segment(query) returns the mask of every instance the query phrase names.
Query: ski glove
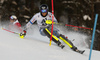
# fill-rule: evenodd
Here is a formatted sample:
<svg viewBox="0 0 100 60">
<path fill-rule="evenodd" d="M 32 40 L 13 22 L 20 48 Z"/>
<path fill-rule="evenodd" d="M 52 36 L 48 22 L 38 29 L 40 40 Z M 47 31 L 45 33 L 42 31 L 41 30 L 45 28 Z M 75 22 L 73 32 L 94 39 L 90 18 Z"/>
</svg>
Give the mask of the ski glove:
<svg viewBox="0 0 100 60">
<path fill-rule="evenodd" d="M 23 32 L 20 33 L 20 38 L 24 38 L 26 34 L 26 31 L 24 29 Z"/>
<path fill-rule="evenodd" d="M 48 24 L 52 24 L 52 20 L 46 20 L 46 22 L 44 23 Z M 53 23 L 56 24 L 55 20 Z"/>
</svg>

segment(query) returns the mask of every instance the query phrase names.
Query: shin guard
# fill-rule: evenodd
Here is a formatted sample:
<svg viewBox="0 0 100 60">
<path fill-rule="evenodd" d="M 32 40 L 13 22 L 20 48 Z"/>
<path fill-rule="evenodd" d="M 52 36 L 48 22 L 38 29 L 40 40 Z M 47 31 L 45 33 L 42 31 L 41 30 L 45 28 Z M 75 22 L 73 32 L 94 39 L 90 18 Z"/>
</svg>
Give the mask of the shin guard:
<svg viewBox="0 0 100 60">
<path fill-rule="evenodd" d="M 61 34 L 60 34 L 59 38 L 66 43 L 69 47 L 75 51 L 75 50 L 78 48 L 74 46 L 73 43 L 64 36 Z"/>
</svg>

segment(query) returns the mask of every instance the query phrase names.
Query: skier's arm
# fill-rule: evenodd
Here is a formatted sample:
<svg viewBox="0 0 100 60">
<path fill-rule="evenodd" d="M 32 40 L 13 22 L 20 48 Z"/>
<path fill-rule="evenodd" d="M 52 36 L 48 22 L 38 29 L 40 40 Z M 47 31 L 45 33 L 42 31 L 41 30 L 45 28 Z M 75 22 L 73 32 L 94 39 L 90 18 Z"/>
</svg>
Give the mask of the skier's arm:
<svg viewBox="0 0 100 60">
<path fill-rule="evenodd" d="M 36 21 L 35 18 L 35 16 L 33 16 L 29 22 L 28 22 L 24 28 L 24 29 L 20 34 L 20 38 L 24 38 L 26 34 L 26 30 Z"/>
<path fill-rule="evenodd" d="M 59 22 L 57 20 L 54 15 L 54 22 L 57 23 Z"/>
<path fill-rule="evenodd" d="M 58 23 L 57 19 L 56 19 L 54 15 L 54 21 L 52 22 Z M 51 17 L 51 21 L 52 19 L 52 13 L 50 13 Z"/>
<path fill-rule="evenodd" d="M 26 25 L 24 29 L 25 30 L 27 30 L 36 20 L 35 21 L 35 17 L 34 15 L 31 19 Z"/>
<path fill-rule="evenodd" d="M 48 20 L 47 19 L 45 23 L 48 24 L 52 24 L 52 19 Z M 54 24 L 57 23 L 58 23 L 55 17 L 54 18 L 54 22 L 53 20 Z"/>
<path fill-rule="evenodd" d="M 48 21 L 47 19 L 45 23 L 48 24 L 52 24 L 52 13 L 50 12 L 48 13 L 50 18 Z M 54 20 L 53 21 L 54 23 L 58 23 L 57 19 L 56 19 L 54 15 Z"/>
</svg>

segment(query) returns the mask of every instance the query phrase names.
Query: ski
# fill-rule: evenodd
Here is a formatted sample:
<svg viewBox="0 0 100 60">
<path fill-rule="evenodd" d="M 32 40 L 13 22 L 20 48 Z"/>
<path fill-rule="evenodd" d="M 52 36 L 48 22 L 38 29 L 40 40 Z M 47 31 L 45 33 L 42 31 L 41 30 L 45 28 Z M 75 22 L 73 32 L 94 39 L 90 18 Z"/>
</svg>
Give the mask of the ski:
<svg viewBox="0 0 100 60">
<path fill-rule="evenodd" d="M 76 52 L 80 53 L 81 54 L 82 54 L 86 51 L 84 50 L 77 50 Z"/>
</svg>

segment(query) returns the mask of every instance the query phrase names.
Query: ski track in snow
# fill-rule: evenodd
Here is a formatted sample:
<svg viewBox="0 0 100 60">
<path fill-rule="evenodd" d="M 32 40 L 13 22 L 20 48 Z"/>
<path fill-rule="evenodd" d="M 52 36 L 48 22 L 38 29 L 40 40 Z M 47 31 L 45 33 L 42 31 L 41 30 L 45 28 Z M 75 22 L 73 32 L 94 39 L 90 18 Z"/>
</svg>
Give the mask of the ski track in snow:
<svg viewBox="0 0 100 60">
<path fill-rule="evenodd" d="M 85 44 L 81 42 L 85 42 L 84 40 L 88 37 L 86 36 L 78 33 L 72 32 L 67 32 L 67 31 L 64 33 L 70 40 L 75 39 L 75 41 L 73 41 L 74 45 L 78 47 L 78 48 L 82 50 L 86 50 L 84 54 L 80 54 L 71 50 L 67 45 L 66 45 L 64 49 L 62 49 L 59 47 L 52 41 L 52 45 L 50 47 L 49 44 L 49 38 L 45 37 L 40 35 L 39 32 L 37 25 L 35 27 L 33 24 L 32 28 L 30 28 L 27 32 L 27 34 L 25 38 L 23 39 L 20 38 L 18 34 L 14 34 L 3 30 L 1 28 L 0 31 L 0 60 L 88 60 L 89 58 L 89 51 L 91 51 L 87 48 L 86 44 Z M 92 56 L 91 60 L 100 60 L 99 58 L 100 54 L 100 52 L 98 51 L 93 50 L 92 52 Z M 61 31 L 62 33 L 64 32 L 62 31 Z M 62 41 L 61 42 L 64 44 Z"/>
</svg>

